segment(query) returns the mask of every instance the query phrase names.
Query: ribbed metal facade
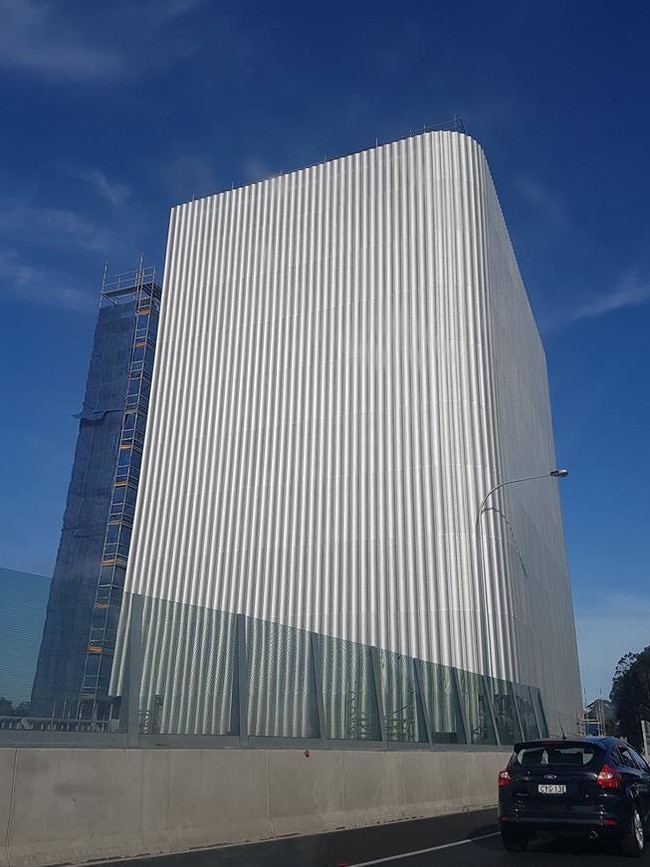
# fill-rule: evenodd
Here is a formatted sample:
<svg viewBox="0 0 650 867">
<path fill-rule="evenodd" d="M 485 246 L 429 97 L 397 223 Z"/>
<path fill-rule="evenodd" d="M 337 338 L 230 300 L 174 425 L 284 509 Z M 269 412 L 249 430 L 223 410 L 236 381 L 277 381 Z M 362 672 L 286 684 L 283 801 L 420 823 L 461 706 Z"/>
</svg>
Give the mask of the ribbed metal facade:
<svg viewBox="0 0 650 867">
<path fill-rule="evenodd" d="M 484 155 L 473 139 L 459 133 L 427 133 L 173 208 L 172 212 L 153 386 L 126 587 L 132 592 L 221 612 L 238 613 L 475 672 L 483 672 L 482 601 L 474 526 L 481 497 L 497 482 L 548 471 L 555 463 L 544 354 L 521 280 Z M 494 499 L 482 522 L 490 636 L 490 675 L 541 688 L 549 726 L 573 728 L 581 704 L 576 645 L 557 482 L 544 480 L 516 486 Z"/>
</svg>

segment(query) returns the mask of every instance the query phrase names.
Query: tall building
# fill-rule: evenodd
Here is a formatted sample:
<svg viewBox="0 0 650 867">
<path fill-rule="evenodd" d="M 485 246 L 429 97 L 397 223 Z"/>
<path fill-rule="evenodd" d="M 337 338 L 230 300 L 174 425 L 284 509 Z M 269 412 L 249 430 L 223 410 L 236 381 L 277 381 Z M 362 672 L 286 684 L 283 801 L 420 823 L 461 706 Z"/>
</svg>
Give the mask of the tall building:
<svg viewBox="0 0 650 867">
<path fill-rule="evenodd" d="M 9 712 L 20 711 L 21 716 L 26 716 L 31 699 L 32 686 L 38 657 L 50 587 L 50 577 L 11 570 L 0 566 L 0 718 Z"/>
<path fill-rule="evenodd" d="M 108 694 L 132 526 L 151 383 L 161 289 L 153 269 L 141 266 L 135 271 L 104 279 L 83 407 L 57 558 L 50 590 L 47 612 L 32 694 L 31 713 L 36 716 L 110 717 L 115 699 Z"/>
<path fill-rule="evenodd" d="M 264 678 L 271 692 L 295 677 L 295 666 L 267 665 L 255 635 L 316 636 L 320 641 L 326 702 L 353 676 L 340 648 L 371 648 L 387 659 L 423 662 L 433 679 L 421 694 L 439 691 L 443 702 L 429 708 L 431 718 L 451 714 L 447 673 L 452 671 L 457 695 L 466 695 L 479 674 L 491 687 L 467 700 L 467 714 L 487 700 L 495 717 L 511 702 L 530 710 L 529 695 L 542 695 L 535 730 L 575 730 L 581 704 L 576 642 L 557 482 L 550 478 L 503 488 L 481 517 L 482 571 L 475 525 L 482 497 L 500 482 L 548 473 L 555 461 L 545 358 L 484 154 L 477 143 L 463 133 L 435 132 L 415 136 L 179 206 L 172 210 L 150 411 L 125 589 L 146 598 L 143 703 L 156 705 L 166 730 L 226 733 L 230 727 L 228 706 L 219 704 L 231 650 L 210 653 L 242 614 L 249 618 L 251 696 Z M 388 661 L 375 680 L 385 686 L 384 702 L 400 710 Z M 281 717 L 302 712 L 295 702 L 277 699 L 275 733 L 287 733 Z M 370 699 L 360 687 L 346 698 L 348 709 Z M 111 688 L 120 692 L 121 662 Z M 518 737 L 513 723 L 501 740 Z M 294 698 L 307 688 L 295 683 Z"/>
</svg>

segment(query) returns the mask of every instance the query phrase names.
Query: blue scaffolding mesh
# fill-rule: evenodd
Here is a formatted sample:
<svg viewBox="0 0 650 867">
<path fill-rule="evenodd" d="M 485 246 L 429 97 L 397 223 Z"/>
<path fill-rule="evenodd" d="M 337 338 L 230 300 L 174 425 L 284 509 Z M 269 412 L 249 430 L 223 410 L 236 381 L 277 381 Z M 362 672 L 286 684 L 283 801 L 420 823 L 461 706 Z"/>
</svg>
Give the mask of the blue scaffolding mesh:
<svg viewBox="0 0 650 867">
<path fill-rule="evenodd" d="M 160 289 L 154 278 L 154 270 L 142 268 L 109 282 L 104 281 L 83 407 L 79 415 L 79 431 L 57 558 L 51 586 L 42 641 L 32 695 L 32 713 L 41 716 L 109 716 L 118 710 L 107 694 L 128 553 L 153 364 Z"/>
</svg>

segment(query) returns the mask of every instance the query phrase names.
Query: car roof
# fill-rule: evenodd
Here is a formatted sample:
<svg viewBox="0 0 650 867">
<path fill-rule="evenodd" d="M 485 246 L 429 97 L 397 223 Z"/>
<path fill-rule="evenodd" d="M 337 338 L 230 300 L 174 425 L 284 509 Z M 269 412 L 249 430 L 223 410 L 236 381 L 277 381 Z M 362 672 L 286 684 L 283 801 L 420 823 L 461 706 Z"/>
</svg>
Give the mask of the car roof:
<svg viewBox="0 0 650 867">
<path fill-rule="evenodd" d="M 592 744 L 608 750 L 618 745 L 630 746 L 620 739 L 609 736 L 602 737 L 594 736 L 575 736 L 577 737 L 555 738 L 549 738 L 533 740 L 516 743 L 514 747 L 515 752 L 525 749 L 531 749 L 540 748 L 546 746 L 552 746 L 556 747 L 564 745 L 588 744 Z"/>
</svg>

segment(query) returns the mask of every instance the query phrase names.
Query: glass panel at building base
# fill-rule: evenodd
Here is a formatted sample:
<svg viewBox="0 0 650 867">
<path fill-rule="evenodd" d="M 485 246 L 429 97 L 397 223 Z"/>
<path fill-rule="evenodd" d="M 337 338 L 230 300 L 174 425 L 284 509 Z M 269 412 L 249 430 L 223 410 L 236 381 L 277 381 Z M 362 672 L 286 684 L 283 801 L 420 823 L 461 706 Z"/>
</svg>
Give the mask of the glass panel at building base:
<svg viewBox="0 0 650 867">
<path fill-rule="evenodd" d="M 371 649 L 366 646 L 326 636 L 319 636 L 321 659 L 322 685 L 325 725 L 324 738 L 343 740 L 376 741 L 381 740 L 380 730 L 372 668 Z"/>
</svg>

